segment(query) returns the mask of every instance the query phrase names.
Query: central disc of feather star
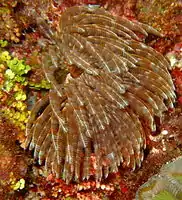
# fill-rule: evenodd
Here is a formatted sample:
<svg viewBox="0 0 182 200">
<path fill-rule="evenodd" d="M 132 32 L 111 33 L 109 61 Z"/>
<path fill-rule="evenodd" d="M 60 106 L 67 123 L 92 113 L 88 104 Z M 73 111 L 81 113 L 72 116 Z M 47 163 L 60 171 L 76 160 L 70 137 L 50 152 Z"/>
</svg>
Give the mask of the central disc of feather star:
<svg viewBox="0 0 182 200">
<path fill-rule="evenodd" d="M 59 30 L 54 32 L 49 29 L 46 33 L 50 41 L 47 52 L 43 56 L 43 68 L 47 79 L 52 85 L 48 95 L 39 100 L 32 109 L 26 128 L 26 137 L 25 146 L 31 150 L 34 149 L 34 156 L 41 165 L 45 159 L 45 166 L 48 172 L 55 173 L 57 177 L 63 176 L 63 178 L 68 183 L 72 180 L 88 179 L 92 175 L 91 171 L 92 167 L 91 155 L 95 155 L 95 171 L 94 173 L 96 181 L 100 181 L 104 177 L 106 178 L 110 172 L 117 172 L 120 164 L 131 168 L 140 167 L 143 159 L 143 151 L 146 147 L 146 134 L 147 130 L 156 131 L 155 116 L 161 118 L 164 111 L 173 108 L 173 104 L 175 100 L 174 86 L 168 70 L 170 66 L 168 62 L 162 55 L 143 43 L 137 34 L 143 34 L 146 38 L 148 33 L 161 36 L 159 32 L 147 25 L 124 18 L 113 16 L 103 8 L 91 8 L 87 6 L 76 6 L 67 9 L 60 17 Z M 70 71 L 77 71 L 75 75 Z"/>
</svg>

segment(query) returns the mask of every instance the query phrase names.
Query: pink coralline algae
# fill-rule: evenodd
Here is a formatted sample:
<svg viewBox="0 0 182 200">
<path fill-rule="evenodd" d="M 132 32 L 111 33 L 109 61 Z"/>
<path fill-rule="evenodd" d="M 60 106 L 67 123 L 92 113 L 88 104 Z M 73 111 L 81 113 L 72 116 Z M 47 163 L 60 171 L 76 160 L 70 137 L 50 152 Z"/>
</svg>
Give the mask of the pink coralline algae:
<svg viewBox="0 0 182 200">
<path fill-rule="evenodd" d="M 60 17 L 58 31 L 52 31 L 41 17 L 37 17 L 37 22 L 46 37 L 47 47 L 42 59 L 44 71 L 47 79 L 52 85 L 49 93 L 36 103 L 32 111 L 26 127 L 26 136 L 25 147 L 34 150 L 34 157 L 41 165 L 45 160 L 45 167 L 49 173 L 55 173 L 57 177 L 61 176 L 68 184 L 72 179 L 77 181 L 91 178 L 89 177 L 94 174 L 96 181 L 101 181 L 102 178 L 106 178 L 110 172 L 117 172 L 120 165 L 134 169 L 141 166 L 144 156 L 143 150 L 146 148 L 146 141 L 147 137 L 151 132 L 156 131 L 156 118 L 161 120 L 164 112 L 174 107 L 175 98 L 174 87 L 172 79 L 169 73 L 170 65 L 166 59 L 159 53 L 152 48 L 146 45 L 141 38 L 147 37 L 149 33 L 161 37 L 160 33 L 148 25 L 135 21 L 131 21 L 124 17 L 115 17 L 103 8 L 98 6 L 75 6 L 65 10 Z M 91 159 L 92 154 L 96 155 L 94 165 Z"/>
</svg>

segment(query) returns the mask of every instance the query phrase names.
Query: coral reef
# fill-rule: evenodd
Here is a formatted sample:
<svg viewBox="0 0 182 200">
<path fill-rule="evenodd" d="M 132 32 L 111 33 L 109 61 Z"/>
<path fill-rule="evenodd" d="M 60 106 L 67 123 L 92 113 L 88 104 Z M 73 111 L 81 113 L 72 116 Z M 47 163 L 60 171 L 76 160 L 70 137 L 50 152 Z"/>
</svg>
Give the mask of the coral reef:
<svg viewBox="0 0 182 200">
<path fill-rule="evenodd" d="M 168 52 L 166 55 L 170 61 L 171 62 L 171 66 L 175 69 L 172 72 L 172 76 L 174 79 L 174 80 L 176 87 L 176 92 L 178 95 L 178 100 L 179 104 L 181 104 L 182 106 L 182 44 L 181 42 L 177 42 L 172 49 L 172 51 Z"/>
<path fill-rule="evenodd" d="M 101 184 L 94 181 L 83 182 L 79 184 L 74 184 L 70 183 L 68 186 L 63 180 L 59 179 L 56 179 L 54 176 L 50 175 L 45 179 L 44 177 L 39 176 L 39 178 L 34 180 L 33 181 L 32 187 L 30 187 L 29 192 L 26 196 L 26 199 L 38 199 L 42 198 L 42 199 L 46 198 L 53 199 L 60 199 L 64 200 L 71 199 L 97 199 L 99 200 L 104 198 L 105 197 L 109 197 L 114 191 L 115 190 L 112 183 L 103 183 Z M 40 173 L 41 169 L 34 169 L 34 173 Z"/>
<path fill-rule="evenodd" d="M 25 60 L 20 60 L 16 57 L 12 57 L 9 52 L 5 49 L 8 44 L 6 40 L 0 40 L 1 47 L 0 50 L 0 75 L 1 79 L 0 82 L 0 93 L 1 107 L 1 111 L 2 115 L 11 121 L 11 122 L 22 130 L 25 130 L 25 127 L 29 113 L 27 106 L 26 99 L 27 101 L 27 88 L 30 88 L 38 90 L 43 89 L 50 89 L 50 85 L 43 77 L 42 80 L 39 76 L 39 81 L 38 81 L 27 76 L 27 73 L 29 73 L 31 69 L 31 67 L 25 63 Z"/>
<path fill-rule="evenodd" d="M 182 195 L 182 171 L 181 167 L 182 163 L 182 157 L 178 157 L 174 162 L 169 163 L 162 167 L 158 175 L 156 175 L 149 179 L 145 184 L 140 187 L 137 193 L 136 198 L 138 200 L 165 199 L 174 199 L 176 200 L 181 199 Z"/>
<path fill-rule="evenodd" d="M 21 199 L 21 195 L 18 191 L 24 189 L 25 185 L 25 180 L 27 175 L 28 163 L 28 158 L 24 155 L 26 154 L 21 151 L 21 148 L 16 145 L 16 141 L 18 133 L 18 130 L 13 127 L 10 123 L 7 123 L 0 115 L 0 169 L 0 199 L 5 199 L 12 200 L 17 198 Z"/>
<path fill-rule="evenodd" d="M 27 74 L 20 75 L 24 78 L 28 85 L 24 85 L 24 81 L 14 81 L 12 89 L 8 92 L 3 89 L 5 81 L 14 75 L 8 72 L 5 78 L 5 73 L 8 69 L 12 71 L 6 62 L 1 61 L 0 70 L 0 116 L 4 116 L 2 109 L 9 110 L 5 117 L 1 117 L 0 124 L 0 199 L 6 199 L 11 200 L 20 199 L 42 199 L 46 200 L 59 199 L 63 200 L 78 199 L 95 199 L 130 200 L 135 198 L 135 194 L 139 187 L 146 182 L 151 177 L 159 173 L 162 165 L 181 155 L 182 133 L 181 121 L 182 97 L 182 91 L 181 54 L 182 50 L 181 41 L 181 1 L 162 0 L 156 1 L 128 0 L 85 0 L 33 0 L 29 1 L 23 0 L 1 0 L 0 5 L 0 53 L 5 52 L 5 57 L 15 60 L 22 61 L 25 66 L 28 65 L 32 67 Z M 86 7 L 89 3 L 90 8 L 96 8 L 100 5 L 110 13 L 115 16 L 125 16 L 133 22 L 139 21 L 148 24 L 158 30 L 165 37 L 159 37 L 149 33 L 147 37 L 138 32 L 134 31 L 140 40 L 163 54 L 170 62 L 171 74 L 175 85 L 177 100 L 175 103 L 175 108 L 170 109 L 162 114 L 162 120 L 155 116 L 156 129 L 155 133 L 150 134 L 147 123 L 140 119 L 142 124 L 146 130 L 146 148 L 144 151 L 144 158 L 140 168 L 137 167 L 135 171 L 131 171 L 124 163 L 118 167 L 119 173 L 109 173 L 107 179 L 102 179 L 101 182 L 96 182 L 93 177 L 78 183 L 73 181 L 67 185 L 63 180 L 64 176 L 61 172 L 61 178 L 57 178 L 47 170 L 44 165 L 38 165 L 32 158 L 31 151 L 25 151 L 18 146 L 24 147 L 25 134 L 24 129 L 28 114 L 28 112 L 36 102 L 48 93 L 50 85 L 45 78 L 42 66 L 42 55 L 49 54 L 48 48 L 55 59 L 57 58 L 57 54 L 60 50 L 54 53 L 55 48 L 51 49 L 52 43 L 55 39 L 60 36 L 59 20 L 63 12 L 70 7 L 84 4 Z M 63 69 L 56 71 L 56 80 L 61 76 L 61 84 L 65 77 L 70 77 L 77 80 L 84 71 L 68 64 L 67 60 L 64 56 L 58 59 Z M 95 175 L 96 171 L 96 156 L 93 148 L 90 158 L 90 175 Z M 25 100 L 16 100 L 14 94 L 21 90 L 26 96 Z M 158 194 L 155 198 L 162 199 L 166 199 L 172 196 L 166 191 Z M 23 119 L 18 113 L 25 112 L 26 117 L 23 121 L 18 119 Z M 54 37 L 50 38 L 49 30 L 52 31 Z M 66 78 L 66 84 L 69 84 L 70 79 Z M 43 112 L 44 108 L 38 114 L 39 116 Z M 48 62 L 52 63 L 49 55 Z"/>
<path fill-rule="evenodd" d="M 152 1 L 146 0 L 148 1 L 138 0 L 136 6 L 136 11 L 137 19 L 142 22 L 150 25 L 158 30 L 164 34 L 166 36 L 163 38 L 158 38 L 157 40 L 153 40 L 149 42 L 151 46 L 152 46 L 160 52 L 164 54 L 165 53 L 170 50 L 171 46 L 173 46 L 173 44 L 181 41 L 182 23 L 182 16 L 181 12 L 182 8 L 182 4 L 180 0 L 172 1 L 171 0 L 167 1 L 163 0 L 156 1 Z"/>
<path fill-rule="evenodd" d="M 14 1 L 7 3 L 7 1 L 1 1 L 0 4 L 0 39 L 8 40 L 11 41 L 16 42 L 16 43 L 20 41 L 21 31 L 19 26 L 15 18 L 14 13 L 14 7 L 16 7 L 17 3 L 17 1 Z"/>
<path fill-rule="evenodd" d="M 28 84 L 27 79 L 25 76 L 29 71 L 30 70 L 30 66 L 25 64 L 23 60 L 18 60 L 16 57 L 14 58 L 11 57 L 8 51 L 2 49 L 1 51 L 0 49 L 0 70 L 1 77 L 0 88 L 1 112 L 5 117 L 9 119 L 18 127 L 22 130 L 26 129 L 25 128 L 26 120 L 28 116 L 28 112 L 26 102 L 25 104 L 26 97 L 25 86 Z M 4 47 L 5 41 L 4 41 L 3 45 L 0 46 Z"/>
<path fill-rule="evenodd" d="M 149 26 L 135 21 L 130 21 L 126 18 L 121 18 L 113 16 L 103 8 L 88 6 L 75 6 L 64 11 L 60 17 L 58 31 L 54 33 L 45 23 L 41 18 L 37 18 L 41 28 L 44 32 L 49 44 L 48 53 L 43 54 L 43 68 L 47 79 L 52 84 L 52 88 L 47 96 L 38 101 L 32 110 L 26 128 L 26 134 L 27 138 L 24 145 L 31 150 L 34 149 L 34 156 L 40 164 L 45 160 L 46 170 L 54 172 L 58 178 L 62 174 L 64 180 L 68 183 L 73 179 L 77 181 L 87 179 L 94 174 L 97 181 L 101 181 L 103 177 L 107 178 L 109 172 L 117 172 L 119 164 L 134 169 L 140 167 L 143 160 L 143 151 L 146 147 L 146 138 L 149 131 L 156 131 L 155 116 L 161 119 L 163 112 L 169 108 L 173 109 L 173 104 L 175 100 L 174 86 L 168 70 L 170 66 L 167 60 L 153 49 L 145 45 L 137 33 L 143 34 L 147 38 L 148 33 L 162 36 L 156 30 Z M 95 166 L 92 166 L 90 159 L 93 152 L 95 156 Z"/>
<path fill-rule="evenodd" d="M 137 11 L 138 19 L 144 23 L 147 23 L 156 28 L 157 30 L 162 31 L 162 33 L 169 37 L 171 36 L 175 38 L 176 37 L 181 35 L 181 10 L 182 6 L 181 1 L 163 1 L 165 0 L 153 1 L 154 2 L 147 0 L 148 1 L 139 0 L 136 5 Z M 170 21 L 171 23 L 168 22 Z"/>
</svg>

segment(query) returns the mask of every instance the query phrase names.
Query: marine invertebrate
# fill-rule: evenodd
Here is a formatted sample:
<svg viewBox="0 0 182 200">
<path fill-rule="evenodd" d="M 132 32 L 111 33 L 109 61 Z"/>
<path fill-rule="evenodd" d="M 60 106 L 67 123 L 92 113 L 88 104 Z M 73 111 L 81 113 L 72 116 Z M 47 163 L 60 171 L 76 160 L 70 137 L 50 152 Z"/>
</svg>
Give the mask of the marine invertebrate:
<svg viewBox="0 0 182 200">
<path fill-rule="evenodd" d="M 151 178 L 144 184 L 140 187 L 136 195 L 136 199 L 140 199 L 140 200 L 144 199 L 148 200 L 153 199 L 181 199 L 182 193 L 182 184 L 181 179 L 182 181 L 181 167 L 182 159 L 180 155 L 175 161 L 168 163 L 162 167 L 159 174 L 154 176 Z M 161 197 L 164 196 L 163 198 Z"/>
<path fill-rule="evenodd" d="M 77 180 L 84 179 L 88 179 L 94 170 L 96 180 L 99 181 L 104 177 L 108 176 L 109 172 L 117 172 L 120 164 L 130 167 L 134 170 L 136 166 L 140 167 L 143 157 L 143 151 L 146 146 L 146 137 L 148 130 L 152 131 L 156 131 L 155 116 L 161 118 L 164 111 L 173 108 L 173 104 L 175 100 L 174 86 L 168 70 L 170 66 L 167 60 L 160 54 L 153 49 L 144 44 L 138 35 L 142 34 L 147 37 L 148 33 L 162 36 L 157 31 L 148 25 L 126 19 L 113 16 L 104 9 L 99 7 L 76 6 L 67 9 L 60 17 L 59 30 L 55 33 L 47 27 L 44 21 L 40 18 L 36 19 L 39 23 L 40 28 L 49 41 L 48 50 L 44 53 L 43 60 L 43 68 L 47 79 L 52 85 L 48 95 L 39 100 L 34 107 L 27 123 L 26 132 L 27 138 L 25 144 L 30 150 L 34 149 L 34 156 L 41 165 L 44 159 L 45 161 L 46 170 L 54 172 L 58 177 L 63 173 L 63 179 L 67 182 L 73 179 Z M 95 154 L 95 165 L 91 166 L 91 153 Z"/>
</svg>

